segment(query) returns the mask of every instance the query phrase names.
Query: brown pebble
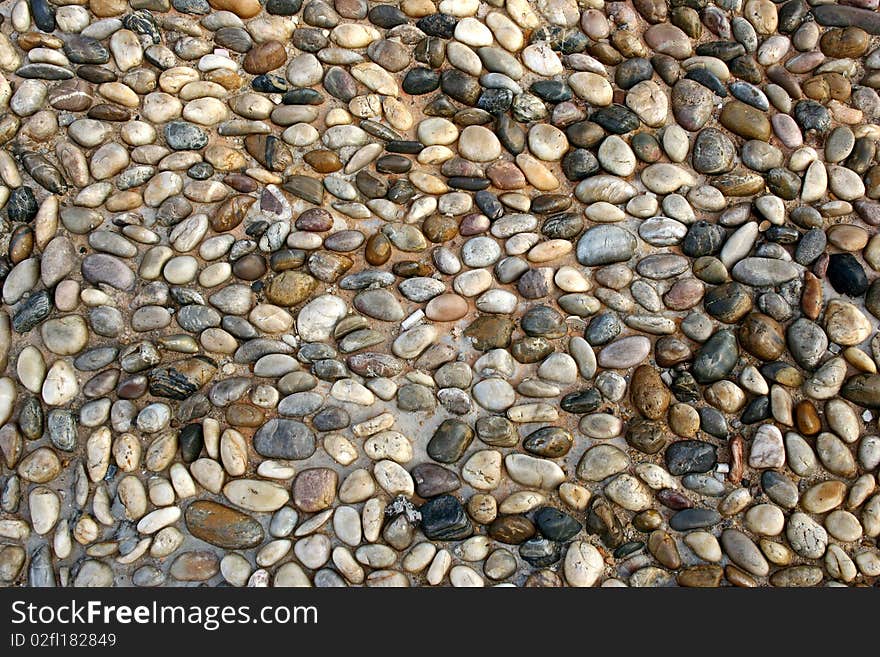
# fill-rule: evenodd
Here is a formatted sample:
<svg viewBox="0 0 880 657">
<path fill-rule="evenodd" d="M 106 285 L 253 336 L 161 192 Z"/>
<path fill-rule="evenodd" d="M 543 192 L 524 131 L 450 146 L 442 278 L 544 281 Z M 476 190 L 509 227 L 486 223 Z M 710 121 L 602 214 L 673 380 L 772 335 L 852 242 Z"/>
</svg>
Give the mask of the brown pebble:
<svg viewBox="0 0 880 657">
<path fill-rule="evenodd" d="M 301 510 L 308 513 L 320 511 L 331 506 L 336 496 L 337 474 L 334 470 L 327 468 L 313 468 L 301 471 L 295 478 L 293 486 L 293 498 L 295 505 Z"/>
<path fill-rule="evenodd" d="M 63 46 L 63 42 L 60 38 L 53 35 L 44 34 L 40 32 L 28 32 L 18 35 L 16 41 L 19 47 L 25 51 L 29 51 L 35 48 L 40 47 L 55 49 L 59 49 Z"/>
<path fill-rule="evenodd" d="M 529 588 L 554 588 L 563 586 L 563 582 L 560 576 L 556 573 L 547 569 L 542 569 L 529 575 L 525 582 L 524 587 Z"/>
<path fill-rule="evenodd" d="M 295 222 L 295 227 L 300 230 L 315 232 L 324 232 L 330 230 L 333 226 L 333 217 L 328 211 L 322 208 L 310 208 L 299 215 Z"/>
<path fill-rule="evenodd" d="M 342 163 L 335 152 L 326 150 L 314 150 L 307 153 L 303 156 L 303 160 L 318 173 L 332 173 L 342 168 Z"/>
<path fill-rule="evenodd" d="M 265 422 L 265 415 L 263 411 L 258 408 L 248 404 L 238 403 L 233 403 L 226 409 L 226 420 L 229 425 L 236 427 L 245 427 L 254 428 L 259 427 Z"/>
<path fill-rule="evenodd" d="M 861 57 L 866 51 L 870 44 L 870 38 L 867 32 L 857 27 L 851 27 L 830 29 L 822 35 L 819 44 L 822 53 L 831 58 L 842 59 Z"/>
<path fill-rule="evenodd" d="M 486 170 L 486 175 L 498 189 L 507 190 L 519 189 L 525 186 L 526 182 L 525 176 L 521 170 L 514 164 L 508 161 L 499 161 L 490 165 Z"/>
<path fill-rule="evenodd" d="M 692 351 L 688 344 L 679 338 L 672 336 L 663 336 L 656 341 L 655 346 L 655 360 L 660 367 L 671 367 L 677 364 L 690 360 L 692 356 Z"/>
<path fill-rule="evenodd" d="M 821 420 L 814 404 L 809 400 L 806 399 L 799 402 L 796 407 L 796 421 L 799 432 L 806 435 L 816 435 L 821 429 Z"/>
<path fill-rule="evenodd" d="M 131 113 L 127 110 L 117 106 L 108 104 L 99 104 L 90 108 L 87 114 L 88 118 L 98 120 L 118 122 L 127 121 L 131 118 Z"/>
<path fill-rule="evenodd" d="M 231 230 L 239 225 L 244 219 L 251 205 L 257 200 L 253 197 L 240 195 L 232 198 L 226 201 L 216 209 L 210 221 L 213 231 L 222 232 Z"/>
<path fill-rule="evenodd" d="M 727 565 L 724 570 L 725 577 L 728 581 L 735 586 L 745 588 L 753 588 L 757 586 L 757 582 L 753 577 L 734 565 Z"/>
<path fill-rule="evenodd" d="M 736 435 L 729 440 L 730 462 L 730 468 L 727 477 L 728 481 L 738 485 L 741 480 L 744 466 L 743 456 L 744 446 L 744 441 L 741 435 Z"/>
<path fill-rule="evenodd" d="M 826 232 L 828 242 L 842 250 L 854 252 L 862 250 L 867 244 L 870 236 L 867 231 L 860 227 L 849 224 L 837 224 L 830 227 Z"/>
<path fill-rule="evenodd" d="M 699 414 L 693 406 L 685 403 L 676 403 L 669 409 L 668 420 L 670 427 L 677 435 L 688 438 L 692 438 L 696 436 L 699 430 L 700 424 L 700 419 Z"/>
<path fill-rule="evenodd" d="M 395 275 L 406 278 L 425 276 L 430 276 L 434 270 L 427 262 L 411 261 L 406 260 L 394 263 L 392 270 Z"/>
<path fill-rule="evenodd" d="M 31 256 L 34 245 L 34 233 L 32 228 L 27 225 L 17 225 L 12 232 L 9 243 L 9 257 L 12 264 L 17 264 Z"/>
<path fill-rule="evenodd" d="M 773 361 L 780 357 L 785 351 L 786 345 L 782 326 L 775 319 L 760 313 L 751 313 L 741 322 L 738 333 L 739 341 L 742 347 L 752 354 L 765 361 Z"/>
<path fill-rule="evenodd" d="M 236 191 L 246 194 L 256 191 L 258 187 L 258 183 L 251 177 L 243 174 L 232 173 L 227 175 L 223 178 L 223 182 L 228 185 Z"/>
<path fill-rule="evenodd" d="M 633 405 L 642 415 L 650 419 L 658 419 L 664 416 L 671 400 L 671 394 L 662 380 L 658 371 L 649 365 L 641 365 L 634 371 L 630 384 L 630 394 Z"/>
<path fill-rule="evenodd" d="M 266 301 L 281 306 L 293 306 L 305 301 L 318 285 L 318 281 L 307 273 L 296 271 L 285 271 L 274 277 L 265 289 Z"/>
<path fill-rule="evenodd" d="M 366 242 L 364 255 L 367 262 L 375 267 L 386 263 L 390 258 L 392 249 L 390 240 L 381 232 L 377 232 L 370 236 Z"/>
<path fill-rule="evenodd" d="M 90 85 L 82 80 L 73 79 L 62 82 L 50 92 L 49 96 L 50 104 L 56 109 L 64 111 L 77 112 L 85 111 L 90 107 L 93 100 Z"/>
<path fill-rule="evenodd" d="M 805 316 L 812 320 L 816 320 L 821 313 L 823 301 L 822 281 L 809 271 L 805 271 L 804 276 L 804 282 L 801 300 L 801 308 Z"/>
<path fill-rule="evenodd" d="M 700 564 L 682 570 L 677 576 L 677 582 L 680 586 L 687 587 L 707 588 L 712 587 L 719 587 L 723 572 L 722 567 L 711 564 Z"/>
<path fill-rule="evenodd" d="M 652 555 L 663 565 L 673 570 L 678 569 L 681 565 L 681 559 L 675 541 L 669 533 L 661 530 L 656 530 L 650 534 L 647 542 L 648 548 Z"/>
<path fill-rule="evenodd" d="M 525 516 L 515 515 L 501 516 L 491 523 L 488 528 L 488 534 L 494 539 L 500 542 L 510 544 L 520 544 L 531 538 L 535 535 L 536 531 L 534 524 Z"/>
<path fill-rule="evenodd" d="M 663 299 L 666 306 L 672 310 L 679 311 L 688 309 L 698 304 L 702 298 L 705 290 L 704 284 L 700 281 L 694 278 L 684 278 L 675 282 L 669 290 L 664 294 Z"/>
<path fill-rule="evenodd" d="M 751 106 L 736 100 L 732 100 L 724 105 L 719 117 L 719 121 L 725 128 L 746 139 L 755 139 L 768 142 L 771 134 L 771 126 L 766 114 Z"/>
<path fill-rule="evenodd" d="M 242 65 L 245 71 L 253 75 L 259 75 L 273 70 L 283 65 L 287 58 L 287 54 L 283 45 L 277 41 L 271 40 L 254 47 L 245 55 Z"/>
<path fill-rule="evenodd" d="M 453 239 L 458 234 L 458 225 L 452 217 L 444 215 L 436 214 L 426 219 L 423 223 L 422 228 L 422 232 L 427 239 L 434 243 L 442 243 Z"/>
<path fill-rule="evenodd" d="M 235 72 L 224 68 L 210 71 L 204 74 L 204 80 L 219 84 L 229 91 L 233 91 L 239 89 L 244 83 L 243 79 Z"/>
<path fill-rule="evenodd" d="M 473 213 L 464 216 L 459 224 L 458 229 L 460 235 L 465 236 L 471 236 L 481 234 L 489 230 L 491 223 L 487 217 L 482 214 Z"/>
<path fill-rule="evenodd" d="M 248 281 L 253 281 L 262 277 L 267 271 L 267 265 L 264 257 L 257 254 L 248 254 L 235 261 L 232 266 L 233 274 L 238 278 Z"/>
<path fill-rule="evenodd" d="M 455 294 L 442 294 L 429 301 L 425 308 L 425 314 L 428 319 L 440 322 L 448 322 L 457 320 L 465 316 L 468 311 L 468 304 L 465 299 Z"/>
<path fill-rule="evenodd" d="M 638 531 L 645 532 L 650 532 L 656 530 L 663 522 L 663 518 L 660 513 L 653 509 L 649 509 L 638 513 L 633 517 L 633 525 Z"/>
<path fill-rule="evenodd" d="M 289 149 L 280 139 L 271 135 L 250 135 L 244 139 L 245 148 L 252 157 L 269 170 L 278 172 L 283 171 L 292 163 L 293 159 Z"/>
</svg>

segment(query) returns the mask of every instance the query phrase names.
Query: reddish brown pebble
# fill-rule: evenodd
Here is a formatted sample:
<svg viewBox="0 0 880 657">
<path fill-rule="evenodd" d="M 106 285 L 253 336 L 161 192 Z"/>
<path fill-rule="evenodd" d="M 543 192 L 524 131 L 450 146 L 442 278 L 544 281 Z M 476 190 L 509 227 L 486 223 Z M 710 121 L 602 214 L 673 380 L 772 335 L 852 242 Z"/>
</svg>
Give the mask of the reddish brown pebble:
<svg viewBox="0 0 880 657">
<path fill-rule="evenodd" d="M 796 407 L 796 422 L 800 433 L 807 435 L 816 435 L 821 429 L 821 420 L 814 404 L 809 400 L 806 399 L 799 402 Z"/>
</svg>

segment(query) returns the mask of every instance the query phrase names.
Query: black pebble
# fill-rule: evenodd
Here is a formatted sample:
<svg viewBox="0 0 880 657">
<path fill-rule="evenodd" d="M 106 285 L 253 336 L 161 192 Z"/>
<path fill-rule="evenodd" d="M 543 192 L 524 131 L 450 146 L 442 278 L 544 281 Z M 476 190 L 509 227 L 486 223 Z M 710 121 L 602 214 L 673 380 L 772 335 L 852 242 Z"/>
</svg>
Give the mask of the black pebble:
<svg viewBox="0 0 880 657">
<path fill-rule="evenodd" d="M 36 26 L 43 32 L 50 33 L 54 31 L 56 26 L 55 15 L 55 8 L 50 4 L 48 0 L 30 0 L 30 11 Z"/>
<path fill-rule="evenodd" d="M 513 93 L 507 89 L 488 88 L 481 93 L 476 106 L 481 109 L 492 114 L 499 114 L 505 112 L 510 109 L 513 101 Z"/>
<path fill-rule="evenodd" d="M 434 14 L 420 18 L 415 25 L 427 35 L 449 39 L 453 37 L 455 28 L 459 20 L 452 16 L 443 14 Z"/>
<path fill-rule="evenodd" d="M 864 294 L 868 286 L 868 281 L 863 267 L 851 253 L 840 253 L 830 255 L 826 275 L 833 288 L 839 293 L 852 297 L 858 297 Z"/>
<path fill-rule="evenodd" d="M 282 97 L 282 103 L 286 105 L 320 105 L 324 103 L 324 98 L 322 94 L 314 89 L 306 88 L 296 88 L 286 92 Z"/>
<path fill-rule="evenodd" d="M 518 549 L 519 553 L 523 560 L 535 567 L 542 568 L 549 566 L 559 561 L 561 557 L 561 549 L 559 544 L 553 541 L 542 538 L 532 538 L 522 543 Z"/>
<path fill-rule="evenodd" d="M 624 134 L 635 130 L 641 125 L 640 120 L 637 115 L 624 106 L 616 104 L 596 110 L 589 119 L 611 133 L 616 134 Z"/>
<path fill-rule="evenodd" d="M 186 14 L 199 15 L 205 15 L 211 12 L 211 8 L 207 1 L 208 0 L 172 0 L 172 5 L 176 10 Z"/>
<path fill-rule="evenodd" d="M 712 73 L 708 69 L 702 68 L 694 68 L 687 72 L 685 78 L 695 81 L 709 89 L 717 95 L 721 97 L 727 97 L 728 93 L 723 83 Z"/>
<path fill-rule="evenodd" d="M 564 83 L 557 80 L 540 80 L 533 83 L 530 87 L 530 91 L 542 100 L 551 103 L 558 103 L 567 101 L 572 98 L 572 90 Z"/>
<path fill-rule="evenodd" d="M 408 20 L 407 16 L 396 6 L 385 4 L 381 4 L 373 7 L 368 11 L 367 17 L 370 22 L 379 27 L 386 29 L 390 29 L 399 25 L 407 24 Z"/>
<path fill-rule="evenodd" d="M 581 523 L 571 516 L 559 510 L 552 507 L 542 507 L 537 512 L 535 516 L 535 523 L 538 529 L 543 536 L 553 541 L 565 542 L 577 535 L 582 529 Z"/>
<path fill-rule="evenodd" d="M 432 499 L 420 506 L 422 533 L 430 540 L 460 540 L 468 537 L 473 533 L 473 529 L 465 511 L 458 499 L 450 495 L 443 495 Z"/>
<path fill-rule="evenodd" d="M 267 13 L 274 15 L 289 16 L 294 15 L 299 12 L 302 5 L 302 0 L 267 0 L 265 7 Z"/>
<path fill-rule="evenodd" d="M 794 114 L 795 120 L 804 132 L 811 130 L 822 133 L 826 132 L 830 127 L 831 122 L 830 115 L 827 109 L 818 102 L 811 100 L 799 100 L 795 107 Z"/>
<path fill-rule="evenodd" d="M 271 74 L 263 74 L 254 78 L 251 83 L 252 88 L 256 91 L 266 93 L 283 93 L 288 91 L 290 85 L 287 80 L 280 76 Z"/>
<path fill-rule="evenodd" d="M 411 95 L 420 95 L 429 93 L 436 90 L 440 84 L 440 74 L 431 69 L 420 67 L 416 67 L 409 70 L 406 74 L 401 85 L 403 91 Z"/>
<path fill-rule="evenodd" d="M 8 217 L 11 222 L 23 223 L 32 221 L 35 217 L 38 211 L 38 205 L 32 188 L 28 186 L 20 186 L 12 191 L 6 207 Z"/>
<path fill-rule="evenodd" d="M 187 171 L 188 178 L 189 177 L 196 180 L 208 180 L 214 173 L 214 168 L 209 162 L 200 162 L 191 166 Z"/>
<path fill-rule="evenodd" d="M 668 446 L 665 455 L 665 461 L 669 472 L 675 476 L 691 473 L 701 473 L 710 471 L 716 464 L 716 447 L 706 442 L 691 440 L 681 440 L 672 443 Z"/>
<path fill-rule="evenodd" d="M 201 424 L 191 424 L 186 426 L 180 431 L 178 439 L 182 458 L 185 462 L 190 463 L 196 460 L 201 452 L 203 445 L 203 429 Z"/>
<path fill-rule="evenodd" d="M 741 414 L 740 421 L 744 424 L 748 425 L 757 423 L 769 418 L 771 413 L 769 397 L 765 396 L 757 397 L 749 402 Z"/>
</svg>

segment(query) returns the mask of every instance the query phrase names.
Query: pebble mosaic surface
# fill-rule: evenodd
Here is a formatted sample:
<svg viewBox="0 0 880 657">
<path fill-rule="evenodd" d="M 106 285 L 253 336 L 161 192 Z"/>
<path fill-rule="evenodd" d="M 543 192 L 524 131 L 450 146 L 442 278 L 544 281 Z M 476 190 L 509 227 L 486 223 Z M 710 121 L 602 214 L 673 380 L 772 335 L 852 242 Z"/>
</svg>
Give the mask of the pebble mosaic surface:
<svg viewBox="0 0 880 657">
<path fill-rule="evenodd" d="M 880 166 L 877 161 L 880 73 L 879 0 L 828 2 L 750 0 L 217 0 L 7 0 L 0 5 L 0 582 L 13 586 L 872 586 L 879 576 L 880 336 Z"/>
</svg>

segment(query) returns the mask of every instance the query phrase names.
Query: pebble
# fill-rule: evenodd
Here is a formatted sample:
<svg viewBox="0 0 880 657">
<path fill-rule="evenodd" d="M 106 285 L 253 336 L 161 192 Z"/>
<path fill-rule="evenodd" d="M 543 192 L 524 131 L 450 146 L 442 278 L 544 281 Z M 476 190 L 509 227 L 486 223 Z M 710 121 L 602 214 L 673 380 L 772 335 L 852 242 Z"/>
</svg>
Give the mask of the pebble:
<svg viewBox="0 0 880 657">
<path fill-rule="evenodd" d="M 874 332 L 880 306 L 875 122 L 879 114 L 871 41 L 880 31 L 871 1 L 811 6 L 754 0 L 695 7 L 640 0 L 636 4 L 509 1 L 376 4 L 357 1 L 147 0 L 50 5 L 41 0 L 12 7 L 13 40 L 0 38 L 0 67 L 14 78 L 0 93 L 0 136 L 16 147 L 0 160 L 0 209 L 8 223 L 0 319 L 0 444 L 10 492 L 17 476 L 31 483 L 26 505 L 7 504 L 0 577 L 6 583 L 306 585 L 593 585 L 784 586 L 859 583 L 880 573 L 875 550 L 846 546 L 880 534 L 873 474 L 880 452 L 871 428 L 880 400 Z M 29 531 L 55 540 L 24 569 Z M 83 440 L 89 463 L 69 458 Z"/>
</svg>

